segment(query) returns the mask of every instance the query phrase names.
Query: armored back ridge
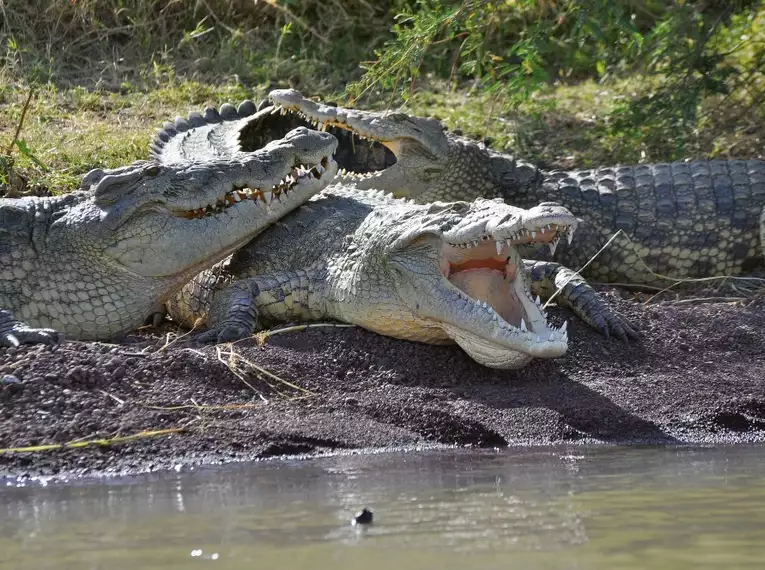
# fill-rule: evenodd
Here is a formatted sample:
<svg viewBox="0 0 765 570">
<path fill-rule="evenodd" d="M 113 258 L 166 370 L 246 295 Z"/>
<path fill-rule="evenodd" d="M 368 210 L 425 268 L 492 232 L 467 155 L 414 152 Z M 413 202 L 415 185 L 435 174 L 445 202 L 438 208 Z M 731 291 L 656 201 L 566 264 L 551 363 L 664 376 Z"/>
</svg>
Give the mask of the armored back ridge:
<svg viewBox="0 0 765 570">
<path fill-rule="evenodd" d="M 376 189 L 423 203 L 438 200 L 468 200 L 497 197 L 525 209 L 544 201 L 554 201 L 571 210 L 582 221 L 576 242 L 560 250 L 556 258 L 577 269 L 592 258 L 619 230 L 623 233 L 590 264 L 585 273 L 601 281 L 664 286 L 673 283 L 661 275 L 677 279 L 743 273 L 762 263 L 762 214 L 765 203 L 765 161 L 712 160 L 666 164 L 606 167 L 592 170 L 544 172 L 510 155 L 492 151 L 484 145 L 445 131 L 438 121 L 411 116 L 398 112 L 371 112 L 326 105 L 309 100 L 294 90 L 275 90 L 269 95 L 274 107 L 266 107 L 243 122 L 226 123 L 227 145 L 239 139 L 276 136 L 284 126 L 285 116 L 325 129 L 339 137 L 340 175 L 337 182 L 359 189 Z M 240 135 L 230 135 L 232 128 Z"/>
</svg>

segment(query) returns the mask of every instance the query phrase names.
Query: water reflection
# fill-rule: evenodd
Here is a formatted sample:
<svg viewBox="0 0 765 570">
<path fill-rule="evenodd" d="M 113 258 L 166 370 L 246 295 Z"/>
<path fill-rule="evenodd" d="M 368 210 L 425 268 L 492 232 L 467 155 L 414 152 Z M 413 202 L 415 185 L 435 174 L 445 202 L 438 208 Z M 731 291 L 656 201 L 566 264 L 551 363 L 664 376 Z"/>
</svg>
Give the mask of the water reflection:
<svg viewBox="0 0 765 570">
<path fill-rule="evenodd" d="M 586 448 L 402 453 L 346 456 L 307 461 L 277 461 L 196 471 L 105 480 L 94 484 L 6 485 L 0 493 L 0 568 L 185 568 L 187 564 L 216 560 L 231 568 L 284 564 L 315 569 L 358 566 L 360 555 L 366 568 L 388 568 L 392 565 L 439 567 L 507 567 L 507 562 L 554 568 L 647 567 L 701 567 L 711 559 L 742 564 L 761 560 L 765 552 L 758 535 L 765 526 L 765 447 L 706 448 Z M 369 527 L 350 526 L 351 516 L 363 506 L 375 511 L 375 524 Z"/>
</svg>

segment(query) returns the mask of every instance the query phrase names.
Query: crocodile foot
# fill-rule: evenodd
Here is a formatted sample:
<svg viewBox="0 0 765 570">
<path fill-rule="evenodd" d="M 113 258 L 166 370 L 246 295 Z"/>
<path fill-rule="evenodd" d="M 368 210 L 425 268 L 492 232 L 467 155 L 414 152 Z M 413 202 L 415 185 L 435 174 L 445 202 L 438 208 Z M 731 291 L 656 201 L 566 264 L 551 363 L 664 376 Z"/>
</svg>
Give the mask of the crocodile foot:
<svg viewBox="0 0 765 570">
<path fill-rule="evenodd" d="M 533 292 L 545 298 L 549 298 L 554 295 L 557 303 L 568 308 L 582 320 L 607 338 L 615 337 L 624 342 L 640 338 L 635 326 L 613 310 L 598 292 L 593 289 L 582 277 L 572 270 L 554 262 L 524 260 L 525 267 L 529 272 L 531 279 Z"/>
<path fill-rule="evenodd" d="M 623 342 L 627 343 L 631 340 L 638 340 L 640 336 L 634 325 L 605 306 L 599 310 L 590 310 L 589 315 L 583 318 L 588 324 L 607 338 L 615 337 Z"/>
<path fill-rule="evenodd" d="M 246 338 L 252 335 L 252 327 L 244 326 L 236 324 L 227 324 L 223 324 L 196 335 L 192 337 L 192 342 L 198 344 L 218 344 L 236 341 Z"/>
<path fill-rule="evenodd" d="M 208 330 L 193 337 L 193 342 L 204 344 L 231 342 L 249 337 L 256 329 L 258 321 L 258 312 L 255 301 L 259 293 L 259 290 L 256 279 L 243 279 L 234 282 L 221 290 L 216 292 L 211 304 L 207 318 Z"/>
<path fill-rule="evenodd" d="M 24 323 L 14 319 L 10 312 L 0 309 L 0 347 L 15 347 L 21 344 L 43 344 L 54 345 L 60 343 L 63 339 L 63 335 L 53 329 L 29 327 Z"/>
</svg>

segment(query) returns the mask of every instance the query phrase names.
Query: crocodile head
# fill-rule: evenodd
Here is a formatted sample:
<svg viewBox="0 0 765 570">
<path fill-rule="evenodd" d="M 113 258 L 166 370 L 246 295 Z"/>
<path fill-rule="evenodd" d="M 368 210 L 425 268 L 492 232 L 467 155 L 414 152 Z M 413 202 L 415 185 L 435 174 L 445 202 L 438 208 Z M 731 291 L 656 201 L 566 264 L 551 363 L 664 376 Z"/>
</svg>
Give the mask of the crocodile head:
<svg viewBox="0 0 765 570">
<path fill-rule="evenodd" d="M 414 194 L 424 191 L 439 180 L 447 168 L 450 154 L 449 142 L 439 121 L 427 118 L 413 117 L 401 112 L 378 112 L 350 109 L 318 103 L 304 97 L 294 89 L 270 91 L 269 96 L 276 112 L 295 115 L 322 130 L 333 132 L 343 144 L 338 181 L 351 182 L 357 187 L 363 189 L 377 189 L 398 194 L 397 189 L 407 187 L 409 193 Z"/>
<path fill-rule="evenodd" d="M 539 182 L 540 174 L 535 167 L 517 160 L 511 155 L 494 152 L 481 143 L 447 133 L 438 120 L 407 115 L 401 112 L 367 111 L 325 105 L 305 98 L 296 90 L 273 90 L 269 95 L 276 112 L 295 115 L 311 124 L 336 135 L 340 143 L 338 158 L 341 169 L 337 181 L 349 183 L 360 189 L 376 189 L 391 193 L 397 197 L 409 197 L 420 203 L 442 200 L 471 200 L 481 197 L 501 197 L 512 196 Z M 253 126 L 258 123 L 268 124 L 264 118 L 253 122 Z"/>
<path fill-rule="evenodd" d="M 327 186 L 338 168 L 332 157 L 338 143 L 332 135 L 300 127 L 254 152 L 236 154 L 228 160 L 215 160 L 169 164 L 142 162 L 110 171 L 94 170 L 85 175 L 82 186 L 92 191 L 93 199 L 88 218 L 91 247 L 102 247 L 104 254 L 125 271 L 145 277 L 165 277 L 182 283 L 199 271 L 225 257 L 273 222 L 303 203 Z"/>
<path fill-rule="evenodd" d="M 387 335 L 425 342 L 455 341 L 478 363 L 495 368 L 519 368 L 533 358 L 554 358 L 566 353 L 568 340 L 565 325 L 558 330 L 549 324 L 539 299 L 532 296 L 530 285 L 518 248 L 525 244 L 557 242 L 562 237 L 571 238 L 578 222 L 572 214 L 556 204 L 544 203 L 528 211 L 510 206 L 499 200 L 479 199 L 473 202 L 437 203 L 419 206 L 408 203 L 374 211 L 356 231 L 353 242 L 338 274 L 344 275 L 337 304 L 341 319 Z"/>
<path fill-rule="evenodd" d="M 476 142 L 446 132 L 439 121 L 398 112 L 379 112 L 350 109 L 318 103 L 302 96 L 297 90 L 273 90 L 269 95 L 272 105 L 262 107 L 258 112 L 251 101 L 245 101 L 237 108 L 229 104 L 222 105 L 219 111 L 213 108 L 168 122 L 155 138 L 151 148 L 156 161 L 163 163 L 183 162 L 195 157 L 229 157 L 238 152 L 256 150 L 296 126 L 318 127 L 335 135 L 340 143 L 335 156 L 340 168 L 336 182 L 349 184 L 359 189 L 375 189 L 424 203 L 440 200 L 472 200 L 478 197 L 516 197 L 540 181 L 540 175 L 537 169 L 506 154 L 497 153 Z"/>
</svg>

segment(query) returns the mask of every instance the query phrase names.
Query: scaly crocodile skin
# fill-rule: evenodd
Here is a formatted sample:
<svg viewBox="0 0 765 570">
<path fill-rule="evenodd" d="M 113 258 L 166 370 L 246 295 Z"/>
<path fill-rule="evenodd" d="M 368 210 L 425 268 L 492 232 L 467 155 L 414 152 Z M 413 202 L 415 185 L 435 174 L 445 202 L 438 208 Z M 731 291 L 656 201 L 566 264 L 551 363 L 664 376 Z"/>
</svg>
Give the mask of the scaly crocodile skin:
<svg viewBox="0 0 765 570">
<path fill-rule="evenodd" d="M 226 160 L 159 165 L 153 162 L 141 162 L 111 171 L 93 170 L 82 179 L 86 189 L 63 197 L 0 199 L 0 345 L 56 340 L 59 333 L 77 339 L 109 339 L 134 329 L 199 272 L 228 256 L 260 231 L 325 187 L 337 168 L 330 158 L 337 145 L 335 137 L 300 127 L 255 153 L 240 153 Z M 324 159 L 330 174 L 323 181 L 307 170 L 286 188 L 281 182 L 299 164 L 317 165 Z"/>
</svg>

